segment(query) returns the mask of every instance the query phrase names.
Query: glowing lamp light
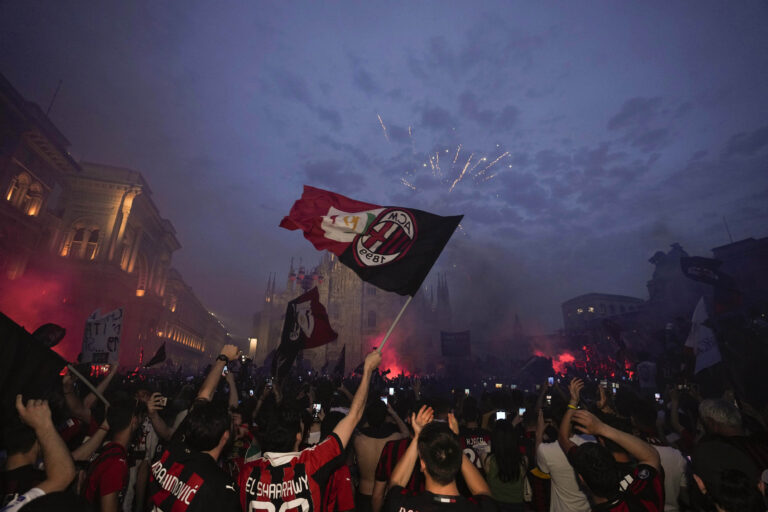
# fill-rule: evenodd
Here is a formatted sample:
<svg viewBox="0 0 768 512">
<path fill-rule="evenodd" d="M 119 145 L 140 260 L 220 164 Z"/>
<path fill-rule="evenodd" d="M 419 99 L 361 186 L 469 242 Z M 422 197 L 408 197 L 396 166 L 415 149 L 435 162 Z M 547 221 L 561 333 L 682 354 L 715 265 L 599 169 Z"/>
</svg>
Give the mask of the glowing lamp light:
<svg viewBox="0 0 768 512">
<path fill-rule="evenodd" d="M 139 297 L 143 297 L 145 294 L 145 290 L 143 289 L 137 289 L 136 292 L 136 296 Z"/>
</svg>

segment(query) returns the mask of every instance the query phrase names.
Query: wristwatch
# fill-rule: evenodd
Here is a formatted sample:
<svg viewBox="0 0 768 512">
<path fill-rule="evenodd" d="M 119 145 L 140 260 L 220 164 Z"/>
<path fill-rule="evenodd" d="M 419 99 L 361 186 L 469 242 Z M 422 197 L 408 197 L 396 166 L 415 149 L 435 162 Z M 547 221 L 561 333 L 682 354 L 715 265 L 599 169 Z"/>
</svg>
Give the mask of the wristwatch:
<svg viewBox="0 0 768 512">
<path fill-rule="evenodd" d="M 223 354 L 219 354 L 216 359 L 217 361 L 219 360 L 225 362 L 225 364 L 229 362 L 229 360 L 227 356 Z"/>
</svg>

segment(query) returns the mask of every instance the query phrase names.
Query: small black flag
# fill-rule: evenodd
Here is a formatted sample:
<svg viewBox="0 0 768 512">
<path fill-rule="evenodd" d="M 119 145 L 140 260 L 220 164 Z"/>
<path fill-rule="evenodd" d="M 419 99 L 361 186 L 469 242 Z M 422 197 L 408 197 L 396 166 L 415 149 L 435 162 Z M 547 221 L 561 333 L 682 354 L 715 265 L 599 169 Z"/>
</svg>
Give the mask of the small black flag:
<svg viewBox="0 0 768 512">
<path fill-rule="evenodd" d="M 346 345 L 344 345 L 335 366 L 333 370 L 333 375 L 339 376 L 343 378 L 345 374 L 345 365 Z"/>
<path fill-rule="evenodd" d="M 162 362 L 165 361 L 166 358 L 165 341 L 159 348 L 153 357 L 146 363 L 144 367 L 147 368 Z"/>
</svg>

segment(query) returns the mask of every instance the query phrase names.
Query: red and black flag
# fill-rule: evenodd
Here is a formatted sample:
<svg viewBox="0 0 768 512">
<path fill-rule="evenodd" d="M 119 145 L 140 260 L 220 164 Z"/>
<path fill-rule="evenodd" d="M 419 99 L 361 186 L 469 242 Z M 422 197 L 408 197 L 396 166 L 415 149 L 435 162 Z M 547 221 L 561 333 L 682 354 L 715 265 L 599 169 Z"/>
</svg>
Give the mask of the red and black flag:
<svg viewBox="0 0 768 512">
<path fill-rule="evenodd" d="M 297 356 L 299 351 L 324 345 L 337 339 L 337 334 L 331 327 L 325 307 L 320 303 L 318 289 L 314 287 L 306 293 L 291 301 L 287 305 L 280 345 L 276 350 L 271 367 L 272 376 L 280 383 L 287 375 Z"/>
<path fill-rule="evenodd" d="M 332 192 L 304 185 L 302 197 L 294 203 L 288 216 L 281 221 L 280 226 L 290 230 L 302 230 L 305 237 L 319 250 L 328 250 L 337 255 L 340 261 L 352 269 L 364 280 L 382 289 L 404 295 L 415 295 L 463 216 L 445 217 L 414 209 L 394 206 L 380 206 L 351 199 Z"/>
</svg>

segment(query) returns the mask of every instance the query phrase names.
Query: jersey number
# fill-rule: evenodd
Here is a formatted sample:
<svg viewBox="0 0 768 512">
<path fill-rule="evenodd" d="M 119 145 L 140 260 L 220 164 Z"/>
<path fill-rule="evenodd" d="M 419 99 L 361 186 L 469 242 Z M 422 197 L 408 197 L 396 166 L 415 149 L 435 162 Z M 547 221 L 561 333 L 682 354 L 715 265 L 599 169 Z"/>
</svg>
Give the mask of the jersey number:
<svg viewBox="0 0 768 512">
<path fill-rule="evenodd" d="M 283 503 L 278 510 L 272 502 L 257 501 L 252 501 L 250 502 L 248 511 L 251 512 L 259 510 L 266 510 L 270 512 L 287 512 L 287 511 L 300 508 L 302 512 L 309 512 L 310 508 L 310 505 L 307 499 L 303 498 L 296 498 L 296 499 Z"/>
</svg>

